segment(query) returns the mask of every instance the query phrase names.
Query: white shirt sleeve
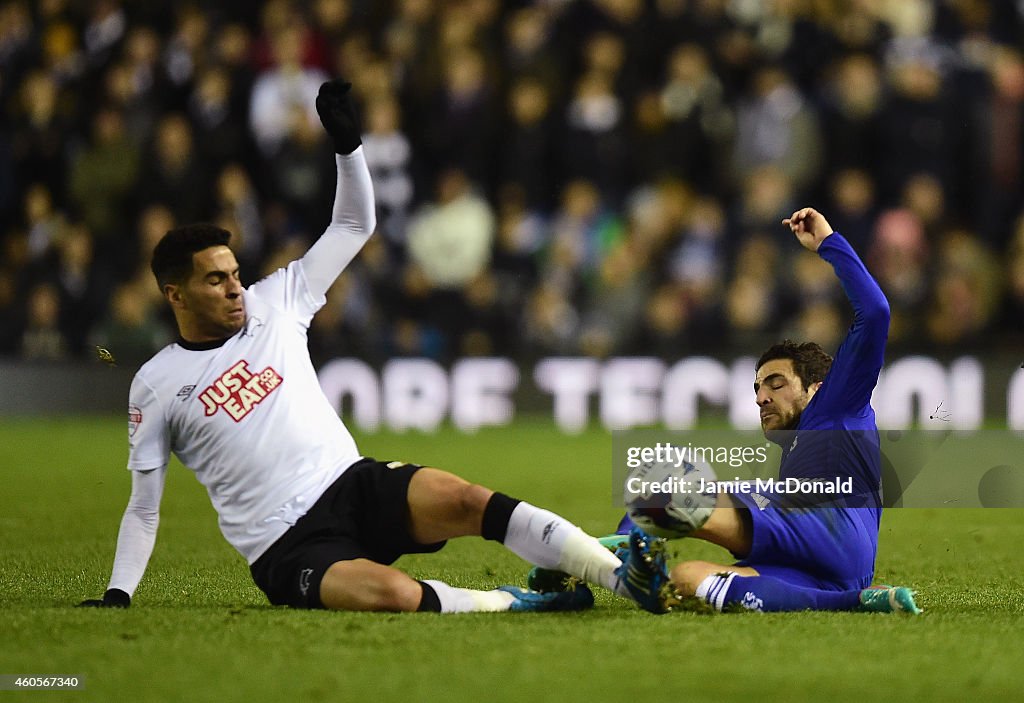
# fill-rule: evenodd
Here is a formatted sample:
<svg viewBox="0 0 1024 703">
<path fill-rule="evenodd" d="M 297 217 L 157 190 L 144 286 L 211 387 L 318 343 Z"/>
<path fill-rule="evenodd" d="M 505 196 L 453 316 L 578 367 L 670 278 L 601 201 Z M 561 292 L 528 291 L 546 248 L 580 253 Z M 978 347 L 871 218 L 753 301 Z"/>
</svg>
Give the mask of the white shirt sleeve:
<svg viewBox="0 0 1024 703">
<path fill-rule="evenodd" d="M 167 466 L 170 454 L 170 433 L 165 414 L 155 391 L 138 373 L 133 380 L 129 395 L 129 453 L 128 468 L 132 470 L 148 470 Z"/>
<path fill-rule="evenodd" d="M 310 293 L 321 299 L 340 274 L 353 259 L 372 234 L 376 226 L 375 202 L 370 174 L 366 163 L 363 147 L 359 146 L 349 155 L 335 155 L 338 173 L 335 199 L 330 226 L 300 261 Z"/>
<path fill-rule="evenodd" d="M 143 576 L 154 547 L 159 519 L 159 510 L 167 468 L 163 468 L 146 471 L 133 471 L 132 492 L 120 526 L 113 568 L 108 588 L 117 588 L 132 596 Z"/>
<path fill-rule="evenodd" d="M 371 181 L 362 146 L 348 155 L 336 155 L 337 175 L 336 195 L 331 222 L 325 231 L 302 258 L 256 282 L 248 290 L 281 309 L 293 313 L 304 327 L 308 327 L 312 317 L 326 302 L 326 292 L 359 251 L 372 234 L 376 225 L 375 203 Z"/>
</svg>

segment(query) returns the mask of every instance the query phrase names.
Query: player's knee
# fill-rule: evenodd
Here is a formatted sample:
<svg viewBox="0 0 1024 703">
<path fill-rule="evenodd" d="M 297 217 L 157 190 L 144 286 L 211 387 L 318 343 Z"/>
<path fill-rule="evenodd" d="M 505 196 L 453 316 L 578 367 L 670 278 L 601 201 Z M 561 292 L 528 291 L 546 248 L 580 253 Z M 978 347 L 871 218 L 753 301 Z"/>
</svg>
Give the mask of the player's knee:
<svg viewBox="0 0 1024 703">
<path fill-rule="evenodd" d="M 685 596 L 691 596 L 695 594 L 698 586 L 708 576 L 724 569 L 721 565 L 703 561 L 685 561 L 674 566 L 670 573 L 670 578 L 673 584 Z"/>
<path fill-rule="evenodd" d="M 374 592 L 374 606 L 371 610 L 388 611 L 402 611 L 409 612 L 417 610 L 422 596 L 422 589 L 418 583 L 410 579 L 403 574 L 395 573 L 382 578 Z"/>
<path fill-rule="evenodd" d="M 463 517 L 468 520 L 473 521 L 477 520 L 482 517 L 493 491 L 477 484 L 467 484 L 460 493 L 460 510 Z"/>
<path fill-rule="evenodd" d="M 443 484 L 441 501 L 448 520 L 455 522 L 465 522 L 469 523 L 478 522 L 482 516 L 492 491 L 482 486 L 470 483 L 458 477 L 449 474 Z"/>
</svg>

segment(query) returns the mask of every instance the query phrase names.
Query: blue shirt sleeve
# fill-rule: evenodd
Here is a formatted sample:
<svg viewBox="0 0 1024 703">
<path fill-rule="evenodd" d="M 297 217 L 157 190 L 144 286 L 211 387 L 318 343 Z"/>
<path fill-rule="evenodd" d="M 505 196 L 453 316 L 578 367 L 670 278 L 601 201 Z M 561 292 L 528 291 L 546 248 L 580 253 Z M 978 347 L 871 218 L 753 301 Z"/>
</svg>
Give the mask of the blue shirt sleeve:
<svg viewBox="0 0 1024 703">
<path fill-rule="evenodd" d="M 885 296 L 849 243 L 838 233 L 833 233 L 822 242 L 817 253 L 832 266 L 854 311 L 854 320 L 846 337 L 836 353 L 831 367 L 813 401 L 816 414 L 828 416 L 840 414 L 860 414 L 868 406 L 882 366 L 890 319 L 890 308 Z"/>
</svg>

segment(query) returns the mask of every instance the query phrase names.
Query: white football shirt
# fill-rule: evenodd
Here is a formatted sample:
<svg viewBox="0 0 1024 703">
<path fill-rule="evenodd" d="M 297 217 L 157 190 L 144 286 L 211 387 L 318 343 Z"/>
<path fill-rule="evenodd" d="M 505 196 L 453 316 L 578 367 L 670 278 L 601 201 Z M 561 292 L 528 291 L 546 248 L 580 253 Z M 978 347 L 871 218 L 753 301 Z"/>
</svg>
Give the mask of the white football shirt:
<svg viewBox="0 0 1024 703">
<path fill-rule="evenodd" d="M 251 563 L 282 535 L 360 455 L 352 437 L 322 392 L 307 350 L 307 331 L 312 317 L 325 301 L 312 297 L 299 260 L 244 290 L 247 319 L 244 329 L 214 348 L 177 343 L 167 346 L 137 372 L 129 395 L 130 438 L 129 469 L 146 470 L 165 466 L 172 451 L 206 488 L 217 514 L 223 536 Z"/>
</svg>

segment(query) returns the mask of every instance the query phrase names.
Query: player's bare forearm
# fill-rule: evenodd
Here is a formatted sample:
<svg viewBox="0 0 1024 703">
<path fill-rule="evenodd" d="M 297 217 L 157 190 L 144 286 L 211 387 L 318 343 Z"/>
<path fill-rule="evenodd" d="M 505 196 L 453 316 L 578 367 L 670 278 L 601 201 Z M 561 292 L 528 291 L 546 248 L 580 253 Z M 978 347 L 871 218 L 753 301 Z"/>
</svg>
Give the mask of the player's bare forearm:
<svg viewBox="0 0 1024 703">
<path fill-rule="evenodd" d="M 788 218 L 783 220 L 783 224 L 789 227 L 802 246 L 813 252 L 817 252 L 822 242 L 834 232 L 824 216 L 813 208 L 806 207 L 796 211 Z"/>
</svg>

